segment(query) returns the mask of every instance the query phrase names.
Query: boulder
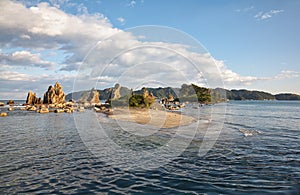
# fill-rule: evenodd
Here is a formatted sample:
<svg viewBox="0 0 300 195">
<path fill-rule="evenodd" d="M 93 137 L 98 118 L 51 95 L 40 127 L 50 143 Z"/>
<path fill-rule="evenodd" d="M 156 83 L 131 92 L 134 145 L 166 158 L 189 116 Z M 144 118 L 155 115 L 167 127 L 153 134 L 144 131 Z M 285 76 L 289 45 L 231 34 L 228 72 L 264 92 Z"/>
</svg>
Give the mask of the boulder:
<svg viewBox="0 0 300 195">
<path fill-rule="evenodd" d="M 84 107 L 80 106 L 77 111 L 80 112 L 84 112 L 85 111 Z"/>
<path fill-rule="evenodd" d="M 48 108 L 41 108 L 39 111 L 39 113 L 43 114 L 44 113 L 49 113 L 49 112 Z"/>
<path fill-rule="evenodd" d="M 0 102 L 0 106 L 4 106 L 5 104 L 2 102 Z"/>
<path fill-rule="evenodd" d="M 64 112 L 67 113 L 72 113 L 73 111 L 73 109 L 69 108 L 64 109 Z"/>
<path fill-rule="evenodd" d="M 68 102 L 64 105 L 70 107 L 71 107 L 75 105 L 75 103 L 73 102 Z"/>
<path fill-rule="evenodd" d="M 38 109 L 34 106 L 28 106 L 27 105 L 26 110 L 31 111 L 36 111 Z"/>
<path fill-rule="evenodd" d="M 8 111 L 13 111 L 14 109 L 13 105 L 12 107 L 11 105 L 8 109 Z"/>
<path fill-rule="evenodd" d="M 7 103 L 7 105 L 13 105 L 14 104 L 14 100 L 8 100 Z"/>
<path fill-rule="evenodd" d="M 42 114 L 45 113 L 49 113 L 49 112 L 48 108 L 44 105 L 41 105 L 41 108 L 37 111 Z"/>
<path fill-rule="evenodd" d="M 1 117 L 6 117 L 8 114 L 4 112 L 3 112 L 1 113 L 0 114 Z"/>
<path fill-rule="evenodd" d="M 168 100 L 169 102 L 173 102 L 174 100 L 174 96 L 170 93 L 168 96 Z"/>
<path fill-rule="evenodd" d="M 43 102 L 45 104 L 61 104 L 65 103 L 65 94 L 61 85 L 60 85 L 57 81 L 54 86 L 49 86 L 48 90 L 45 92 Z"/>
<path fill-rule="evenodd" d="M 64 112 L 64 109 L 55 109 L 54 112 L 56 113 L 60 113 Z"/>
</svg>

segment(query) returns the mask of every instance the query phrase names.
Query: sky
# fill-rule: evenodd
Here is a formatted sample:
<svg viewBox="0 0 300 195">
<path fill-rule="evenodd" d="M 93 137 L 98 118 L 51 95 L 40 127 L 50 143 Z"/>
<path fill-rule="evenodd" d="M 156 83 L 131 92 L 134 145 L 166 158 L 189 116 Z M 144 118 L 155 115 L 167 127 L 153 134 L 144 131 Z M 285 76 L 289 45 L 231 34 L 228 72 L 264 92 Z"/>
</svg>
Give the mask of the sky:
<svg viewBox="0 0 300 195">
<path fill-rule="evenodd" d="M 112 86 L 118 82 L 122 85 L 135 89 L 144 86 L 171 86 L 178 87 L 184 83 L 193 83 L 207 87 L 224 87 L 230 89 L 244 89 L 266 91 L 274 94 L 279 93 L 295 93 L 300 94 L 300 35 L 300 1 L 294 0 L 279 1 L 275 0 L 229 0 L 225 1 L 217 0 L 204 1 L 194 0 L 163 1 L 153 0 L 44 0 L 0 0 L 0 99 L 25 99 L 28 91 L 35 91 L 40 98 L 48 87 L 57 81 L 61 83 L 66 93 L 87 89 L 95 87 L 101 89 Z"/>
</svg>

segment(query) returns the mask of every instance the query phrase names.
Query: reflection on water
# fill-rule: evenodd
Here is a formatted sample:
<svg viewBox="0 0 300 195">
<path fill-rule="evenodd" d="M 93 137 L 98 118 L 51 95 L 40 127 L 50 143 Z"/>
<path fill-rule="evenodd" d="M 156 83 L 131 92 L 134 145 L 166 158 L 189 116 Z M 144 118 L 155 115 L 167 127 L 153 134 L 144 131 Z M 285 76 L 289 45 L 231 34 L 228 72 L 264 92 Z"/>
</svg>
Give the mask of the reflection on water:
<svg viewBox="0 0 300 195">
<path fill-rule="evenodd" d="M 82 132 L 78 131 L 72 114 L 62 113 L 37 114 L 33 112 L 15 111 L 9 113 L 8 117 L 0 118 L 1 125 L 0 134 L 0 190 L 3 194 L 20 193 L 53 193 L 57 194 L 113 192 L 122 194 L 143 192 L 171 194 L 178 193 L 221 193 L 225 194 L 262 193 L 295 193 L 299 190 L 300 174 L 300 144 L 299 139 L 300 115 L 299 111 L 300 102 L 231 102 L 227 104 L 227 113 L 224 126 L 216 142 L 211 150 L 203 156 L 199 156 L 200 146 L 207 142 L 204 131 L 196 131 L 194 135 L 185 131 L 180 132 L 180 139 L 176 140 L 178 145 L 193 136 L 192 140 L 184 151 L 179 156 L 170 156 L 173 158 L 162 166 L 154 169 L 124 169 L 132 159 L 139 159 L 135 155 L 165 146 L 170 149 L 166 144 L 176 136 L 169 128 L 146 137 L 138 136 L 122 130 L 120 126 L 104 117 L 100 123 L 105 131 L 99 131 L 99 128 L 93 129 L 94 125 L 91 116 L 95 116 L 93 112 L 73 113 L 82 119 L 90 122 L 81 124 L 89 135 L 85 138 L 103 133 L 117 145 L 133 152 L 123 155 L 118 152 L 111 150 L 110 146 L 104 145 L 94 136 L 94 140 L 90 139 L 91 143 L 99 143 L 93 146 L 104 155 L 99 156 L 94 155 L 85 139 L 83 143 Z M 200 118 L 208 117 L 212 108 L 202 106 Z M 256 135 L 252 136 L 245 136 L 241 129 L 260 132 Z M 192 115 L 195 110 L 185 110 Z M 181 130 L 190 130 L 187 126 Z M 125 124 L 129 128 L 131 124 Z M 152 159 L 148 159 L 149 165 Z"/>
</svg>

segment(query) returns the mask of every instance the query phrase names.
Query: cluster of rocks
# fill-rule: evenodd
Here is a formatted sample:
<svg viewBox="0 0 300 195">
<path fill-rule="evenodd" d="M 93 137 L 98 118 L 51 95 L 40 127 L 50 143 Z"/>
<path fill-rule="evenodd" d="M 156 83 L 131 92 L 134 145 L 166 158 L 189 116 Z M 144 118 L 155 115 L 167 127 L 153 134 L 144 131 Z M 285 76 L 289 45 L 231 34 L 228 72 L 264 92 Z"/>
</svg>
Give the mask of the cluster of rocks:
<svg viewBox="0 0 300 195">
<path fill-rule="evenodd" d="M 179 110 L 181 108 L 185 107 L 185 104 L 175 100 L 174 96 L 171 94 L 169 94 L 168 97 L 162 99 L 160 102 L 163 106 L 164 107 L 169 110 Z"/>
<path fill-rule="evenodd" d="M 9 107 L 8 106 L 8 111 L 13 111 L 14 109 L 14 101 L 13 100 L 9 100 L 8 99 L 7 104 Z M 8 115 L 6 112 L 1 112 L 0 115 L 0 117 L 4 117 Z M 5 105 L 5 103 L 4 102 L 0 102 L 0 107 L 6 106 Z"/>
<path fill-rule="evenodd" d="M 51 112 L 60 113 L 64 112 L 67 113 L 71 113 L 75 111 L 75 110 L 80 112 L 84 111 L 84 107 L 78 106 L 75 102 L 71 101 L 67 102 L 65 100 L 65 94 L 61 85 L 57 81 L 54 86 L 49 86 L 47 91 L 44 94 L 43 102 L 42 99 L 36 96 L 36 93 L 29 91 L 26 100 L 26 104 L 23 104 L 24 107 L 20 107 L 20 110 L 34 111 L 42 114 Z M 9 105 L 8 110 L 11 111 L 15 109 L 13 105 L 14 105 L 14 100 L 10 100 L 6 103 Z M 94 94 L 91 98 L 90 98 L 92 102 L 97 102 L 97 97 L 99 103 L 99 94 L 95 93 Z M 0 116 L 7 116 L 7 113 L 2 112 Z M 0 102 L 0 106 L 4 106 L 4 103 Z"/>
<path fill-rule="evenodd" d="M 67 103 L 53 104 L 46 104 L 32 105 L 28 105 L 20 109 L 30 111 L 35 111 L 42 114 L 45 113 L 53 112 L 56 113 L 63 113 L 63 112 L 67 113 L 71 113 L 75 111 L 79 111 L 80 112 L 84 111 L 84 109 L 83 107 L 79 107 L 73 102 L 65 102 Z"/>
<path fill-rule="evenodd" d="M 41 98 L 36 97 L 36 93 L 29 91 L 27 96 L 26 103 L 26 107 L 21 109 L 31 111 L 35 111 L 39 113 L 45 113 L 54 112 L 59 113 L 64 112 L 71 113 L 75 110 L 74 107 L 74 102 L 66 102 L 65 99 L 65 93 L 63 92 L 63 88 L 60 83 L 56 82 L 54 86 L 50 85 L 44 95 L 43 102 Z"/>
<path fill-rule="evenodd" d="M 109 89 L 109 94 L 108 98 L 105 102 L 105 104 L 98 103 L 94 105 L 94 110 L 97 112 L 99 112 L 107 114 L 112 114 L 113 110 L 110 105 L 113 100 L 117 100 L 121 98 L 121 85 L 118 83 L 116 83 L 114 87 L 110 88 Z"/>
<path fill-rule="evenodd" d="M 61 85 L 57 82 L 56 82 L 54 86 L 50 85 L 48 88 L 48 89 L 44 94 L 44 98 L 42 102 L 42 99 L 37 97 L 36 94 L 31 91 L 29 91 L 26 99 L 26 105 L 32 105 L 51 104 L 55 104 L 53 105 L 61 104 L 65 103 L 65 94 Z"/>
<path fill-rule="evenodd" d="M 97 112 L 99 112 L 107 114 L 111 114 L 113 111 L 113 110 L 110 106 L 109 104 L 97 104 L 94 106 L 94 110 Z"/>
</svg>

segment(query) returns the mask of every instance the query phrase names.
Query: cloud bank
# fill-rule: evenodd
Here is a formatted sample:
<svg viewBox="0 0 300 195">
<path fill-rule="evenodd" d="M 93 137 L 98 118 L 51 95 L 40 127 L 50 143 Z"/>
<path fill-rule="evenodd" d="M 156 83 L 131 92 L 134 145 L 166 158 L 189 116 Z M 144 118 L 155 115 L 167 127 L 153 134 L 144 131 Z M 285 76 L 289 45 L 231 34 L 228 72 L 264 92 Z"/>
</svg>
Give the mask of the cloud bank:
<svg viewBox="0 0 300 195">
<path fill-rule="evenodd" d="M 87 10 L 80 11 L 78 15 L 69 14 L 59 9 L 61 4 L 67 4 L 67 0 L 52 2 L 56 6 L 51 6 L 47 3 L 40 3 L 35 6 L 28 6 L 8 0 L 2 0 L 0 4 L 0 54 L 0 71 L 1 99 L 16 98 L 24 99 L 28 90 L 34 90 L 41 96 L 50 84 L 60 80 L 66 91 L 70 93 L 73 89 L 74 79 L 77 90 L 92 88 L 96 85 L 100 88 L 111 86 L 118 82 L 133 88 L 143 84 L 170 85 L 177 86 L 183 83 L 192 82 L 210 87 L 217 87 L 224 81 L 225 86 L 238 85 L 248 85 L 255 81 L 273 79 L 282 79 L 300 75 L 291 71 L 285 71 L 272 78 L 260 78 L 249 76 L 242 76 L 227 68 L 222 60 L 217 60 L 202 48 L 198 49 L 188 44 L 193 42 L 192 38 L 184 40 L 179 39 L 180 33 L 176 32 L 171 36 L 176 37 L 170 41 L 167 40 L 171 35 L 163 30 L 158 33 L 154 30 L 149 32 L 131 31 L 125 31 L 115 28 L 103 14 L 89 14 Z M 281 12 L 280 10 L 274 10 L 263 17 L 268 17 Z M 155 33 L 160 36 L 160 40 L 150 37 Z M 120 17 L 120 22 L 124 22 Z M 49 52 L 54 54 L 49 56 Z"/>
</svg>

